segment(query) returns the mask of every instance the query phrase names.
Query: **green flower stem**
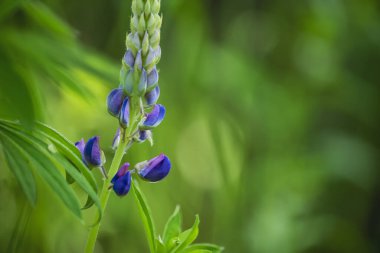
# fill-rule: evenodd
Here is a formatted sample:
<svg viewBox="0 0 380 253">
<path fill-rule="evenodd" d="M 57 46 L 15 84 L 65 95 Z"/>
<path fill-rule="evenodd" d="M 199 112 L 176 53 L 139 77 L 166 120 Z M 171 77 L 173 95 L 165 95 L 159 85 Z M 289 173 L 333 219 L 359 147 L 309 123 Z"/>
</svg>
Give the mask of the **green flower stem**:
<svg viewBox="0 0 380 253">
<path fill-rule="evenodd" d="M 111 184 L 111 182 L 110 182 L 112 178 L 116 173 L 119 167 L 125 151 L 124 151 L 126 147 L 128 142 L 124 141 L 125 142 L 121 142 L 117 149 L 111 165 L 110 169 L 108 173 L 108 177 L 104 182 L 101 192 L 100 197 L 101 206 L 103 214 L 104 214 L 108 201 L 111 191 L 108 189 Z M 91 228 L 89 234 L 87 244 L 85 250 L 86 253 L 92 253 L 94 249 L 98 234 L 100 226 L 100 221 L 98 224 Z"/>
<path fill-rule="evenodd" d="M 125 130 L 121 129 L 121 140 L 119 145 L 116 151 L 109 170 L 107 175 L 107 179 L 105 180 L 101 191 L 100 198 L 101 207 L 103 215 L 105 211 L 111 191 L 108 189 L 111 184 L 112 177 L 115 175 L 119 168 L 123 157 L 130 146 L 129 143 L 132 142 L 132 135 L 138 126 L 136 122 L 138 122 L 140 116 L 138 109 L 138 100 L 134 99 L 131 99 L 131 111 L 130 118 L 131 122 L 130 127 Z M 85 250 L 85 253 L 92 253 L 94 250 L 99 230 L 101 224 L 101 220 L 99 223 L 90 229 L 88 238 Z"/>
</svg>

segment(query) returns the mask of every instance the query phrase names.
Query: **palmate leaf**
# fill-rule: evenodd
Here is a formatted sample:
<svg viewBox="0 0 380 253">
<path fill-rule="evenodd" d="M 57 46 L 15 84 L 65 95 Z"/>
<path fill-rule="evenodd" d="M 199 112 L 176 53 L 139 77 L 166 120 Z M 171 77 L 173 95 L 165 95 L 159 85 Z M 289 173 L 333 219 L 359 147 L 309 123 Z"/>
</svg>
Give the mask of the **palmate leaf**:
<svg viewBox="0 0 380 253">
<path fill-rule="evenodd" d="M 83 163 L 74 145 L 53 129 L 45 125 L 38 123 L 33 133 L 25 130 L 17 123 L 0 120 L 0 139 L 8 153 L 13 151 L 13 156 L 21 157 L 29 163 L 28 170 L 31 167 L 44 179 L 65 204 L 76 216 L 81 217 L 81 212 L 79 202 L 73 190 L 70 188 L 61 172 L 65 170 L 89 197 L 96 206 L 98 210 L 100 221 L 101 215 L 101 208 L 99 199 L 97 195 L 97 187 L 96 182 L 92 175 Z M 46 137 L 56 146 L 56 152 L 48 148 L 50 144 L 46 142 Z M 10 165 L 13 161 L 8 161 Z M 24 185 L 23 189 L 27 189 Z"/>
</svg>

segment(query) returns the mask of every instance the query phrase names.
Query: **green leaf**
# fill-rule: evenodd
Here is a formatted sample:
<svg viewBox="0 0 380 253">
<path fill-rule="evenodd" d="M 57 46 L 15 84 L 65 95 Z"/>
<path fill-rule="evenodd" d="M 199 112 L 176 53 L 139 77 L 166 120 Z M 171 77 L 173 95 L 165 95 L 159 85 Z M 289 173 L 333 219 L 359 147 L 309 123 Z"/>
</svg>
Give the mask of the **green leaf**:
<svg viewBox="0 0 380 253">
<path fill-rule="evenodd" d="M 201 252 L 203 252 L 198 250 L 201 250 L 214 253 L 219 253 L 223 251 L 224 249 L 224 248 L 214 244 L 204 243 L 200 243 L 198 244 L 194 244 L 187 247 L 183 252 L 186 253 L 190 253 Z"/>
<path fill-rule="evenodd" d="M 57 163 L 41 144 L 39 140 L 35 138 L 30 138 L 33 136 L 28 136 L 23 133 L 0 124 L 1 128 L 8 133 L 4 135 L 4 131 L 0 131 L 3 137 L 13 148 L 17 150 L 20 155 L 29 161 L 31 165 L 41 176 L 48 184 L 73 214 L 81 219 L 81 212 L 79 204 L 74 192 L 67 184 L 64 178 L 57 168 Z"/>
<path fill-rule="evenodd" d="M 98 212 L 98 221 L 100 221 L 102 214 L 102 210 L 99 199 L 97 195 L 97 186 L 95 178 L 90 171 L 84 164 L 79 150 L 68 140 L 62 135 L 52 128 L 42 123 L 37 123 L 35 130 L 44 137 L 51 141 L 55 146 L 56 149 L 46 152 L 48 144 L 44 142 L 36 136 L 30 134 L 22 130 L 21 126 L 16 123 L 8 121 L 0 120 L 0 124 L 3 124 L 9 132 L 10 131 L 27 141 L 31 139 L 33 143 L 42 147 L 43 155 L 46 155 L 54 162 L 56 169 L 66 172 L 66 178 L 73 180 L 82 188 L 82 190 L 88 194 L 88 199 L 83 209 L 89 208 L 94 204 L 96 205 Z"/>
<path fill-rule="evenodd" d="M 157 250 L 156 248 L 156 253 L 167 253 L 167 249 L 165 245 L 161 239 L 162 238 L 157 238 L 156 240 Z"/>
<path fill-rule="evenodd" d="M 171 253 L 180 252 L 184 249 L 189 245 L 197 238 L 199 230 L 198 226 L 199 224 L 199 216 L 197 215 L 194 223 L 192 227 L 189 229 L 181 233 L 178 237 L 178 244 L 174 249 L 169 252 Z"/>
<path fill-rule="evenodd" d="M 57 131 L 49 126 L 45 124 L 39 122 L 36 124 L 37 130 L 38 130 L 57 146 L 58 150 L 69 160 L 74 164 L 76 168 L 78 168 L 83 175 L 86 179 L 91 185 L 94 190 L 97 191 L 97 184 L 95 178 L 91 172 L 86 166 L 83 162 L 80 152 L 75 146 L 75 145 Z"/>
<path fill-rule="evenodd" d="M 137 180 L 132 180 L 132 185 L 131 189 L 136 201 L 139 211 L 139 213 L 143 222 L 145 230 L 149 245 L 150 251 L 152 253 L 156 251 L 156 244 L 155 229 L 153 220 L 150 209 L 144 196 L 138 185 L 138 184 Z"/>
<path fill-rule="evenodd" d="M 166 246 L 171 238 L 172 239 L 174 237 L 178 237 L 181 231 L 182 221 L 182 217 L 179 206 L 178 205 L 175 209 L 174 213 L 170 216 L 165 226 L 163 236 L 163 241 Z"/>
<path fill-rule="evenodd" d="M 25 158 L 17 155 L 17 150 L 12 147 L 12 145 L 4 145 L 4 154 L 12 173 L 14 174 L 19 183 L 29 202 L 33 206 L 35 206 L 36 200 L 36 187 L 34 178 L 32 173 L 29 168 L 30 166 Z M 2 143 L 6 144 L 6 142 Z"/>
</svg>

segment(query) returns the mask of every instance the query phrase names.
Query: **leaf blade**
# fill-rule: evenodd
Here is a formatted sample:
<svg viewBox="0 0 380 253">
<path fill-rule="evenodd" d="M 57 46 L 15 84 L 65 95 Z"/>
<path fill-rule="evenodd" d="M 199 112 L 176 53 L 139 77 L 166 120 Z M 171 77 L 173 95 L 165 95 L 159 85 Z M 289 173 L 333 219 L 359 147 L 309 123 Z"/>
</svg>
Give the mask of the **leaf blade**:
<svg viewBox="0 0 380 253">
<path fill-rule="evenodd" d="M 138 205 L 139 213 L 142 219 L 144 226 L 149 245 L 150 251 L 152 253 L 156 251 L 156 243 L 155 232 L 155 228 L 153 220 L 150 209 L 144 196 L 140 188 L 139 188 L 137 180 L 132 180 L 132 186 L 131 188 L 137 204 Z"/>
</svg>

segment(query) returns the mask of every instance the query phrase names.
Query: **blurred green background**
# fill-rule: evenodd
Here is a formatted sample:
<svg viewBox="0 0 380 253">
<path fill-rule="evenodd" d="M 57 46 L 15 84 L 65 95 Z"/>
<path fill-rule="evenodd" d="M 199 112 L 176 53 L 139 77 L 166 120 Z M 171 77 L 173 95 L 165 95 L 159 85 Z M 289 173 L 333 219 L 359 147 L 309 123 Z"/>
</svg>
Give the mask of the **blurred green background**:
<svg viewBox="0 0 380 253">
<path fill-rule="evenodd" d="M 126 159 L 134 164 L 164 151 L 174 163 L 168 178 L 158 184 L 146 184 L 142 186 L 151 206 L 159 231 L 177 204 L 182 206 L 185 227 L 191 226 L 195 214 L 199 213 L 201 220 L 199 242 L 211 242 L 225 246 L 227 252 L 380 252 L 380 180 L 379 161 L 380 5 L 376 0 L 276 1 L 250 0 L 162 0 L 163 25 L 161 35 L 162 59 L 159 65 L 161 94 L 159 102 L 167 107 L 167 118 L 154 132 L 155 145 L 151 148 L 147 143 L 134 146 Z M 112 157 L 111 142 L 118 122 L 108 115 L 105 103 L 108 92 L 117 85 L 126 32 L 129 28 L 130 0 L 48 0 L 44 1 L 0 0 L 0 118 L 19 119 L 27 125 L 36 119 L 46 122 L 65 134 L 72 141 L 98 134 L 110 164 Z M 35 208 L 29 207 L 17 182 L 0 154 L 0 252 L 82 252 L 88 229 L 70 213 L 41 179 L 38 183 L 38 201 Z M 119 198 L 113 194 L 103 221 L 96 252 L 148 252 L 142 224 L 131 196 Z"/>
</svg>

